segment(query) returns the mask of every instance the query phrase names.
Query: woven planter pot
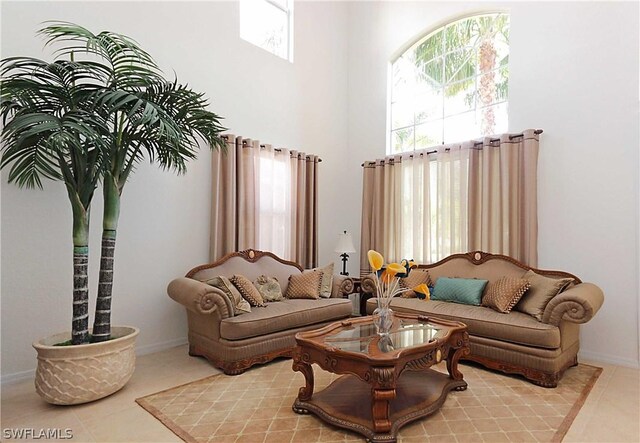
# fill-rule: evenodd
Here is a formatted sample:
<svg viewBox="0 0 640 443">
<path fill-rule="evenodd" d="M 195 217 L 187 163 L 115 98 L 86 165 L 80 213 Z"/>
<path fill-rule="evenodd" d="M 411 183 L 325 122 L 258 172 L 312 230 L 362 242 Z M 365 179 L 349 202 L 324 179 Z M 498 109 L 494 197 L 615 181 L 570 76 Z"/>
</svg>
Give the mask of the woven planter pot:
<svg viewBox="0 0 640 443">
<path fill-rule="evenodd" d="M 90 402 L 107 396 L 121 389 L 131 377 L 135 368 L 135 340 L 139 332 L 139 328 L 120 326 L 111 329 L 113 339 L 105 342 L 71 346 L 53 346 L 70 339 L 70 332 L 54 335 L 32 343 L 38 354 L 38 362 L 35 381 L 36 391 L 46 402 L 59 405 L 69 405 Z"/>
</svg>

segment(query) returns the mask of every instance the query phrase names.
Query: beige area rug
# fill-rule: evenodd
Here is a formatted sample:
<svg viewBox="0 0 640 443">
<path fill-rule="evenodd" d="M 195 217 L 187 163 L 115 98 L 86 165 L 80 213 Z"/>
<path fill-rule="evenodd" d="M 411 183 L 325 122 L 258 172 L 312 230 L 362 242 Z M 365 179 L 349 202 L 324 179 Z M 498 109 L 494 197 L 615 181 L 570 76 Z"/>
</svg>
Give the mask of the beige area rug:
<svg viewBox="0 0 640 443">
<path fill-rule="evenodd" d="M 291 371 L 291 360 L 278 360 L 272 363 L 252 368 L 240 376 L 215 375 L 138 399 L 137 403 L 145 409 L 186 442 L 243 442 L 260 443 L 364 441 L 361 435 L 326 424 L 312 415 L 297 415 L 291 408 L 299 388 L 305 384 L 301 373 Z M 603 369 L 582 364 L 567 371 L 556 389 L 537 387 L 519 377 L 508 376 L 475 366 L 463 364 L 459 367 L 470 387 L 465 391 L 450 393 L 440 411 L 404 426 L 399 432 L 398 442 L 559 442 L 563 438 Z M 325 387 L 337 377 L 314 366 L 316 392 Z M 446 372 L 444 365 L 440 364 L 435 369 Z"/>
</svg>

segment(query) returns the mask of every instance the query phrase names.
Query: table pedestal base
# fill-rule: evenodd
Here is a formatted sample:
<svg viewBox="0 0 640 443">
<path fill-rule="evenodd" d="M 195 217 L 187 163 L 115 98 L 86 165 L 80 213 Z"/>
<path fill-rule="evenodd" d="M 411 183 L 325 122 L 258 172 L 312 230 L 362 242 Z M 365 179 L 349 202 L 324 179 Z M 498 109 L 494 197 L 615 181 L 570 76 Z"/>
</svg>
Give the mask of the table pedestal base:
<svg viewBox="0 0 640 443">
<path fill-rule="evenodd" d="M 466 390 L 467 383 L 462 380 L 452 380 L 448 374 L 429 369 L 425 371 L 404 371 L 397 382 L 396 395 L 389 403 L 389 420 L 391 424 L 390 430 L 386 432 L 377 432 L 374 425 L 372 409 L 372 389 L 370 385 L 351 375 L 342 376 L 321 392 L 314 393 L 308 401 L 296 400 L 292 409 L 299 414 L 312 413 L 328 423 L 363 434 L 371 442 L 396 442 L 397 431 L 407 423 L 435 412 L 444 402 L 450 390 Z"/>
</svg>

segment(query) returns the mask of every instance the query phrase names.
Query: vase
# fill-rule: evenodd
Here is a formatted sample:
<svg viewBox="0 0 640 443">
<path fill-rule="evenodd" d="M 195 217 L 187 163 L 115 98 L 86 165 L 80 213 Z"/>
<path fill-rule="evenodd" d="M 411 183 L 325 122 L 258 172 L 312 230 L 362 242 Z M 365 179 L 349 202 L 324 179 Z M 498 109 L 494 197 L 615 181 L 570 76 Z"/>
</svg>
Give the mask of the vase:
<svg viewBox="0 0 640 443">
<path fill-rule="evenodd" d="M 375 309 L 373 313 L 373 321 L 376 328 L 377 334 L 383 336 L 388 335 L 392 327 L 393 323 L 393 311 L 387 306 L 383 306 Z"/>
</svg>

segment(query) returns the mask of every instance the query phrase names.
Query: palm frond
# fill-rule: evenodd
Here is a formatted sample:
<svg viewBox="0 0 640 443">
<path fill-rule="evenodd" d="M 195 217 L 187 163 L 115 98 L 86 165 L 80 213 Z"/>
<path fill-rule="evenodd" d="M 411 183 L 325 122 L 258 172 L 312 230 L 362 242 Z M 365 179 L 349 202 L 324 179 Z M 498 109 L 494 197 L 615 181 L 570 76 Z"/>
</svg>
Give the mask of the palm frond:
<svg viewBox="0 0 640 443">
<path fill-rule="evenodd" d="M 121 34 L 105 31 L 95 34 L 83 27 L 67 22 L 45 22 L 49 24 L 37 32 L 46 38 L 46 45 L 59 44 L 63 45 L 55 52 L 60 56 L 65 55 L 89 54 L 96 55 L 110 63 L 111 80 L 116 87 L 132 89 L 145 87 L 150 83 L 162 78 L 161 71 L 152 57 L 133 40 Z"/>
<path fill-rule="evenodd" d="M 207 109 L 208 102 L 205 96 L 178 82 L 166 82 L 152 57 L 133 40 L 121 34 L 105 31 L 96 34 L 81 26 L 66 22 L 47 22 L 38 33 L 45 37 L 45 45 L 56 45 L 58 59 L 51 63 L 30 57 L 12 57 L 0 61 L 0 115 L 4 123 L 1 168 L 12 164 L 10 179 L 24 186 L 41 186 L 40 178 L 62 179 L 79 192 L 83 200 L 89 201 L 101 172 L 108 170 L 116 174 L 121 188 L 137 164 L 145 157 L 166 169 L 185 172 L 187 160 L 194 159 L 202 140 L 213 148 L 225 149 L 226 145 L 219 135 L 224 129 L 220 123 L 221 118 Z"/>
<path fill-rule="evenodd" d="M 179 173 L 186 172 L 186 162 L 196 157 L 198 148 L 202 140 L 214 148 L 223 149 L 227 148 L 219 134 L 226 128 L 221 126 L 219 116 L 207 110 L 208 102 L 203 94 L 195 92 L 187 86 L 174 82 L 154 82 L 141 92 L 130 92 L 118 90 L 106 90 L 96 93 L 94 100 L 97 108 L 104 109 L 108 115 L 120 115 L 122 119 L 120 138 L 120 145 L 112 147 L 111 162 L 112 171 L 120 182 L 125 181 L 135 167 L 146 155 L 150 162 L 158 163 L 162 168 L 173 170 Z"/>
</svg>

